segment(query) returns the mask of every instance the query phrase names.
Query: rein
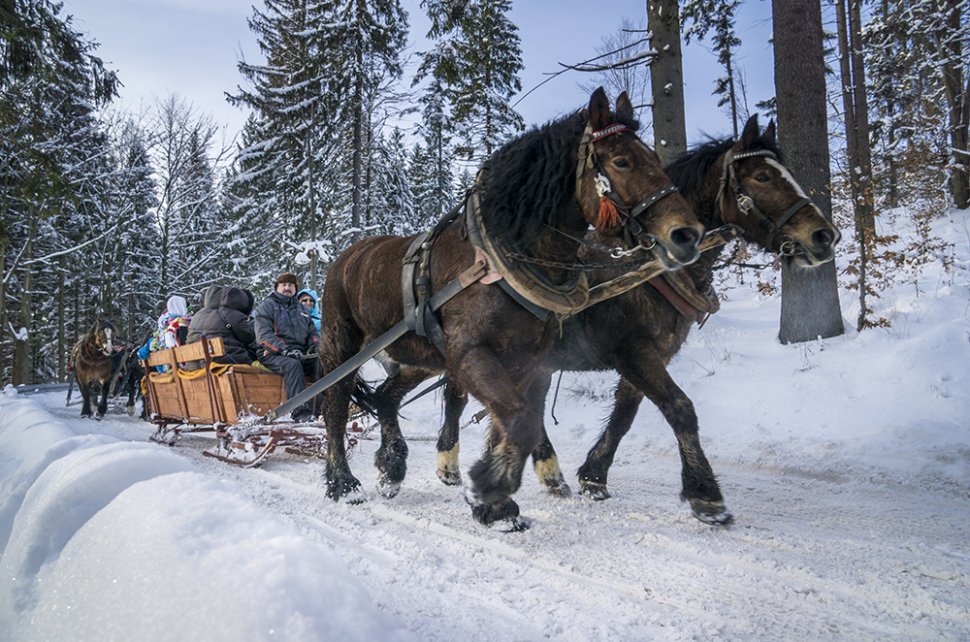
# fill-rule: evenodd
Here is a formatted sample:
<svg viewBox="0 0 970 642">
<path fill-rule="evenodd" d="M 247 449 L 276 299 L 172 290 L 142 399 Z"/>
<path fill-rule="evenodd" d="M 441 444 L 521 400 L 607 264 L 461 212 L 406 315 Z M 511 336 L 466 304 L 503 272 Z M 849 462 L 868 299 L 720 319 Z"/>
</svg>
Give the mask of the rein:
<svg viewBox="0 0 970 642">
<path fill-rule="evenodd" d="M 807 196 L 799 199 L 783 213 L 777 223 L 773 221 L 758 209 L 753 198 L 745 192 L 737 176 L 734 164 L 738 161 L 753 157 L 766 157 L 778 161 L 775 153 L 766 149 L 740 152 L 736 154 L 730 150 L 725 155 L 718 193 L 716 199 L 723 221 L 728 195 L 728 185 L 734 191 L 737 208 L 743 216 L 755 215 L 759 223 L 768 232 L 767 247 L 771 248 L 782 227 L 791 219 L 798 210 L 812 202 Z M 793 243 L 785 241 L 780 245 L 778 254 L 782 256 L 790 256 L 797 253 Z"/>
</svg>

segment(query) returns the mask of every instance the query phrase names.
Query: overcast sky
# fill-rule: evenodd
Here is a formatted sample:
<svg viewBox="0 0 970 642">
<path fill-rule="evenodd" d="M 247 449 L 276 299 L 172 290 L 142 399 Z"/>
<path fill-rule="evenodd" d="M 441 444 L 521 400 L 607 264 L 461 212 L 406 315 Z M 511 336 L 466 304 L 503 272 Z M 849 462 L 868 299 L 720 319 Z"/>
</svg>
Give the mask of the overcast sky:
<svg viewBox="0 0 970 642">
<path fill-rule="evenodd" d="M 97 53 L 118 72 L 123 84 L 120 105 L 133 111 L 155 99 L 175 92 L 184 97 L 200 112 L 209 114 L 233 134 L 241 128 L 247 114 L 225 103 L 224 92 L 233 91 L 242 80 L 235 65 L 243 55 L 250 62 L 261 60 L 255 37 L 246 24 L 253 5 L 245 0 L 65 0 L 64 12 L 75 17 L 76 27 L 101 45 Z M 515 0 L 511 18 L 519 28 L 525 67 L 521 75 L 524 93 L 547 78 L 546 74 L 560 69 L 559 63 L 575 63 L 593 57 L 604 36 L 615 33 L 624 17 L 640 21 L 645 11 L 645 0 Z M 705 42 L 685 47 L 685 70 L 688 141 L 699 143 L 703 135 L 730 134 L 730 123 L 724 110 L 716 107 L 717 97 L 710 95 L 715 78 L 722 72 Z M 738 35 L 744 41 L 737 60 L 746 77 L 750 107 L 772 95 L 770 4 L 758 1 L 743 7 L 738 19 Z M 528 124 L 538 124 L 584 105 L 589 97 L 578 85 L 591 79 L 580 72 L 566 72 L 525 98 L 517 107 Z M 403 0 L 412 28 L 410 51 L 421 49 L 427 22 L 417 0 Z"/>
</svg>

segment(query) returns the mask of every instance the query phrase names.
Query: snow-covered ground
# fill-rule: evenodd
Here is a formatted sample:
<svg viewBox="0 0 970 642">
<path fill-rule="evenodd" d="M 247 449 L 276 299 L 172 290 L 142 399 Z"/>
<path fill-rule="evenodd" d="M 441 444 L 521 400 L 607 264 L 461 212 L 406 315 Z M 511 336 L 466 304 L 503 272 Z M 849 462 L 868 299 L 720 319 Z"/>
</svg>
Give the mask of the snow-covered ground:
<svg viewBox="0 0 970 642">
<path fill-rule="evenodd" d="M 186 435 L 174 449 L 147 442 L 150 426 L 116 412 L 101 422 L 78 419 L 78 406 L 64 407 L 63 392 L 24 396 L 7 389 L 0 400 L 0 636 L 12 640 L 866 640 L 970 640 L 970 235 L 966 210 L 937 220 L 934 231 L 955 244 L 956 263 L 948 274 L 933 260 L 916 282 L 897 286 L 877 303 L 893 326 L 790 347 L 776 342 L 779 300 L 736 290 L 703 330 L 696 330 L 670 369 L 697 407 L 705 447 L 737 523 L 724 529 L 698 523 L 679 501 L 679 462 L 672 433 L 654 408 L 644 405 L 610 472 L 610 501 L 548 497 L 528 470 L 516 499 L 534 526 L 524 533 L 502 533 L 474 523 L 458 489 L 442 486 L 435 476 L 434 436 L 441 417 L 440 399 L 428 397 L 408 407 L 403 427 L 410 440 L 409 474 L 397 499 L 379 497 L 372 460 L 377 441 L 362 441 L 350 464 L 369 492 L 364 505 L 337 504 L 323 497 L 323 463 L 277 453 L 260 469 L 242 470 L 200 456 L 212 438 Z M 550 432 L 568 476 L 581 464 L 609 408 L 613 375 L 566 374 Z M 467 471 L 483 444 L 483 426 L 472 425 L 463 432 L 462 467 Z M 855 319 L 855 294 L 846 292 L 842 300 L 845 318 Z"/>
</svg>

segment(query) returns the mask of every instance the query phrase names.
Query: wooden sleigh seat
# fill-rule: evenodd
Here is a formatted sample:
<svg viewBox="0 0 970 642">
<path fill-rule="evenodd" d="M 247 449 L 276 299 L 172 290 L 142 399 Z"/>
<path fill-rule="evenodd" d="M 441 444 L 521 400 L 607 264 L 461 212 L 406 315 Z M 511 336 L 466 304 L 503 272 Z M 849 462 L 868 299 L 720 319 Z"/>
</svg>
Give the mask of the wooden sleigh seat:
<svg viewBox="0 0 970 642">
<path fill-rule="evenodd" d="M 283 377 L 260 367 L 250 365 L 213 363 L 213 358 L 224 355 L 224 346 L 221 338 L 210 339 L 202 338 L 199 342 L 151 353 L 143 365 L 148 373 L 146 384 L 146 396 L 152 421 L 162 425 L 170 423 L 207 424 L 236 424 L 244 417 L 252 415 L 261 416 L 286 400 Z M 185 365 L 202 362 L 203 368 L 191 369 Z M 166 372 L 157 372 L 156 366 L 166 366 Z"/>
</svg>

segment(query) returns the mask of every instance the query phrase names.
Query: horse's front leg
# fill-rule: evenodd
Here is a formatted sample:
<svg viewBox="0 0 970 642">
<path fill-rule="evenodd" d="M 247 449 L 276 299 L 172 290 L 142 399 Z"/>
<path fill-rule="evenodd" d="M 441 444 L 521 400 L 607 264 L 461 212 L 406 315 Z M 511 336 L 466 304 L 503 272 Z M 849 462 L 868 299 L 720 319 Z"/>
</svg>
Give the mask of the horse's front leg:
<svg viewBox="0 0 970 642">
<path fill-rule="evenodd" d="M 380 473 L 378 481 L 378 490 L 383 496 L 391 498 L 397 495 L 406 473 L 406 461 L 408 454 L 408 447 L 403 437 L 398 420 L 401 402 L 404 396 L 434 373 L 427 370 L 402 366 L 382 383 L 376 391 L 377 414 L 381 427 L 381 444 L 375 455 L 375 465 Z"/>
<path fill-rule="evenodd" d="M 477 346 L 467 351 L 455 372 L 449 374 L 460 386 L 478 399 L 487 409 L 491 417 L 491 423 L 485 453 L 469 470 L 470 486 L 466 491 L 466 499 L 472 507 L 473 516 L 485 526 L 499 521 L 509 520 L 511 530 L 521 530 L 528 527 L 527 522 L 519 518 L 519 507 L 510 496 L 518 490 L 526 458 L 537 445 L 541 436 L 541 418 L 537 408 L 517 391 L 523 382 L 514 381 L 492 350 L 483 346 Z"/>
<path fill-rule="evenodd" d="M 445 387 L 444 396 L 444 421 L 440 429 L 436 445 L 437 453 L 437 475 L 444 484 L 453 486 L 461 484 L 461 475 L 459 466 L 460 438 L 460 418 L 468 402 L 468 396 L 460 386 L 449 379 Z"/>
<path fill-rule="evenodd" d="M 83 384 L 80 379 L 78 381 L 80 390 L 82 395 L 82 404 L 81 417 L 91 417 L 93 413 L 91 407 L 91 397 L 90 382 L 83 382 Z"/>
<path fill-rule="evenodd" d="M 622 367 L 619 373 L 656 405 L 672 428 L 677 439 L 682 466 L 682 486 L 681 499 L 690 503 L 693 515 L 706 523 L 725 526 L 733 521 L 733 515 L 726 509 L 722 494 L 710 464 L 700 444 L 697 417 L 692 402 L 672 379 L 660 358 L 632 362 L 632 367 Z M 633 418 L 632 412 L 623 434 L 628 430 Z M 614 453 L 622 434 L 615 437 Z M 612 453 L 608 459 L 612 463 Z"/>
<path fill-rule="evenodd" d="M 103 418 L 107 411 L 108 398 L 110 391 L 110 378 L 107 382 L 103 382 L 101 388 L 101 393 L 97 411 L 95 417 L 98 421 Z"/>
</svg>

